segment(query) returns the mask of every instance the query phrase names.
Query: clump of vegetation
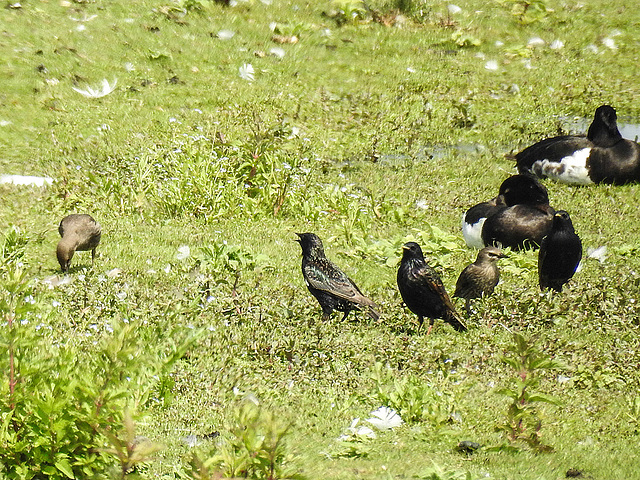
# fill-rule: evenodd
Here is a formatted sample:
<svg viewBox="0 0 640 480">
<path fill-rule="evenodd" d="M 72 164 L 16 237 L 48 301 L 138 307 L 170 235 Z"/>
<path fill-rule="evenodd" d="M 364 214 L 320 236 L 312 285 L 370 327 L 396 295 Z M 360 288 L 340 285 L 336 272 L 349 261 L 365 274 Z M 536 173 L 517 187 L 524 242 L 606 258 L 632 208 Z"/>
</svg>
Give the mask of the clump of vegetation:
<svg viewBox="0 0 640 480">
<path fill-rule="evenodd" d="M 512 345 L 508 347 L 509 355 L 502 357 L 503 362 L 513 368 L 517 376 L 514 380 L 515 385 L 510 388 L 504 388 L 498 391 L 512 400 L 507 409 L 506 421 L 497 428 L 506 434 L 509 442 L 514 443 L 520 441 L 525 443 L 537 451 L 553 451 L 552 447 L 542 442 L 542 422 L 537 409 L 539 404 L 563 405 L 558 398 L 536 390 L 540 383 L 542 372 L 551 369 L 561 369 L 565 368 L 563 363 L 550 357 L 542 352 L 521 334 L 514 332 Z"/>
<path fill-rule="evenodd" d="M 256 399 L 246 399 L 234 410 L 234 423 L 230 428 L 229 435 L 222 435 L 214 449 L 213 456 L 195 452 L 192 459 L 191 477 L 200 480 L 212 478 L 245 478 L 271 480 L 304 480 L 304 476 L 291 465 L 293 457 L 286 438 L 291 425 L 279 419 L 278 416 L 258 405 Z"/>
</svg>

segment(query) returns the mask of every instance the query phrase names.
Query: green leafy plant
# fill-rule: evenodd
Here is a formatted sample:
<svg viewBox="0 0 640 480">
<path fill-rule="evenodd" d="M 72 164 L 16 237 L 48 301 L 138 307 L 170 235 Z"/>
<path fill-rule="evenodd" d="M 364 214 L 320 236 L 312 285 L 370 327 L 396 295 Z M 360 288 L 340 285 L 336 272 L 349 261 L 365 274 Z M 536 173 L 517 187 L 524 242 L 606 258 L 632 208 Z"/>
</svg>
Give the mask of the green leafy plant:
<svg viewBox="0 0 640 480">
<path fill-rule="evenodd" d="M 267 411 L 248 398 L 234 411 L 234 423 L 230 429 L 229 435 L 223 435 L 215 448 L 214 454 L 203 459 L 201 454 L 194 454 L 191 464 L 191 477 L 195 479 L 212 478 L 214 470 L 225 478 L 239 477 L 244 478 L 272 480 L 282 479 L 301 480 L 306 478 L 291 465 L 293 457 L 285 440 L 291 425 L 280 420 L 276 414 Z"/>
<path fill-rule="evenodd" d="M 374 398 L 381 404 L 395 409 L 405 422 L 426 422 L 435 428 L 441 428 L 451 423 L 455 412 L 455 404 L 453 396 L 447 392 L 439 390 L 420 379 L 408 376 L 397 377 L 390 367 L 384 365 L 377 361 L 371 369 L 370 376 L 374 382 Z"/>
<path fill-rule="evenodd" d="M 511 388 L 500 389 L 499 393 L 507 396 L 511 401 L 508 408 L 505 422 L 497 427 L 499 431 L 505 432 L 511 443 L 522 441 L 537 451 L 551 451 L 553 447 L 543 444 L 541 436 L 542 421 L 538 414 L 537 405 L 542 404 L 561 405 L 560 400 L 550 395 L 537 391 L 543 371 L 551 369 L 561 369 L 565 368 L 563 363 L 550 357 L 536 348 L 532 343 L 519 333 L 513 333 L 513 345 L 508 347 L 509 355 L 502 357 L 502 361 L 514 369 L 517 375 L 513 382 L 515 385 Z"/>
<path fill-rule="evenodd" d="M 424 480 L 472 480 L 473 477 L 469 471 L 463 471 L 459 470 L 447 469 L 433 462 L 433 465 L 417 477 Z"/>
<path fill-rule="evenodd" d="M 554 11 L 547 6 L 547 0 L 511 0 L 506 3 L 511 4 L 511 14 L 518 18 L 520 23 L 525 25 L 541 21 Z"/>
<path fill-rule="evenodd" d="M 122 435 L 118 436 L 110 431 L 105 432 L 111 447 L 103 450 L 105 452 L 112 455 L 117 458 L 120 464 L 119 478 L 124 479 L 135 469 L 137 465 L 150 460 L 152 455 L 163 447 L 158 444 L 154 443 L 145 437 L 137 436 L 134 419 L 129 409 L 126 408 L 123 419 L 124 423 Z"/>
</svg>

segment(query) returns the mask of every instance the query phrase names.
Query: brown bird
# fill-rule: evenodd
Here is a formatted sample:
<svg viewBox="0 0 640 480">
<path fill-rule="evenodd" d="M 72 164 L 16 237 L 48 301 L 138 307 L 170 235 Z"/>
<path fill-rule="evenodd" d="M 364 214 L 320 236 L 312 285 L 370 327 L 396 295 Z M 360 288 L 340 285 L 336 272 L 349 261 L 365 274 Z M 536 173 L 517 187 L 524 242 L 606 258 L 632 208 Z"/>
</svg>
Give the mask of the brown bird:
<svg viewBox="0 0 640 480">
<path fill-rule="evenodd" d="M 58 231 L 62 237 L 57 246 L 57 258 L 63 272 L 68 272 L 70 263 L 75 251 L 86 251 L 91 250 L 92 254 L 92 267 L 94 263 L 96 247 L 99 245 L 101 237 L 101 227 L 89 214 L 71 214 L 61 220 Z"/>
<path fill-rule="evenodd" d="M 484 248 L 479 252 L 475 261 L 464 268 L 457 281 L 454 297 L 464 298 L 466 301 L 465 305 L 467 314 L 471 315 L 471 300 L 473 299 L 491 295 L 499 281 L 499 270 L 496 263 L 499 259 L 508 257 L 498 248 L 489 246 Z"/>
<path fill-rule="evenodd" d="M 467 327 L 453 305 L 445 289 L 443 282 L 435 270 L 426 263 L 420 246 L 414 242 L 409 242 L 403 245 L 403 256 L 397 274 L 397 284 L 404 302 L 409 309 L 418 316 L 419 326 L 422 325 L 424 317 L 430 318 L 430 325 L 426 335 L 430 334 L 435 318 L 441 318 L 451 325 L 458 331 L 466 331 Z"/>
<path fill-rule="evenodd" d="M 344 312 L 343 321 L 351 310 L 359 310 L 365 306 L 369 316 L 374 320 L 379 320 L 378 306 L 375 302 L 364 296 L 354 282 L 333 263 L 326 258 L 321 240 L 315 233 L 297 233 L 299 242 L 302 249 L 302 271 L 305 282 L 309 290 L 319 303 L 323 312 L 323 320 L 327 320 L 334 310 Z"/>
</svg>

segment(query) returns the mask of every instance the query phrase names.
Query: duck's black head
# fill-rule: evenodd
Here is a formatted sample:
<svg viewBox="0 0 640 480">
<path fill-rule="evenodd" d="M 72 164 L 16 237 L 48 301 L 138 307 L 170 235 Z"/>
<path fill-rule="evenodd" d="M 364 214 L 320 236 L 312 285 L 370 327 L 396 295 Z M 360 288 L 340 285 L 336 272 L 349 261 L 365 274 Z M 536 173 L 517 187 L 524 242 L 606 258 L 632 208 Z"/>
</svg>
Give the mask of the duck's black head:
<svg viewBox="0 0 640 480">
<path fill-rule="evenodd" d="M 609 147 L 613 145 L 622 138 L 617 126 L 617 115 L 615 109 L 608 105 L 602 105 L 596 109 L 593 122 L 591 124 L 588 130 L 587 137 L 596 145 L 600 147 Z"/>
<path fill-rule="evenodd" d="M 518 174 L 508 178 L 500 185 L 499 194 L 503 196 L 506 204 L 510 206 L 519 204 L 536 205 L 549 203 L 548 193 L 546 187 L 536 178 L 530 174 Z"/>
<path fill-rule="evenodd" d="M 323 244 L 319 237 L 313 233 L 295 233 L 299 238 L 295 240 L 300 243 L 302 250 L 303 256 L 308 256 L 315 257 L 324 256 Z"/>
</svg>

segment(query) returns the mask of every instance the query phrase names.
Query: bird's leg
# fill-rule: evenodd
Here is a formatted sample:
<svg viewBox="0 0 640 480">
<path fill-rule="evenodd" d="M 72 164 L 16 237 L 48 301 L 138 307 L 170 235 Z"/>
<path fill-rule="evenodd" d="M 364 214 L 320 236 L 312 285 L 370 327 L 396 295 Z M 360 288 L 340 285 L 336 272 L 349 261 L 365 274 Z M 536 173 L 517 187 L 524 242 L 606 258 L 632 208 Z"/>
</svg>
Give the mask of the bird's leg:
<svg viewBox="0 0 640 480">
<path fill-rule="evenodd" d="M 430 333 L 433 327 L 434 323 L 434 319 L 430 318 L 430 322 L 429 327 L 427 331 L 426 335 L 427 337 Z"/>
<path fill-rule="evenodd" d="M 350 311 L 351 310 L 346 310 L 346 313 L 345 311 L 343 318 L 342 316 L 341 322 L 344 322 L 348 315 L 349 315 Z"/>
<path fill-rule="evenodd" d="M 91 250 L 92 258 L 92 267 L 94 266 L 96 250 L 95 248 Z"/>
<path fill-rule="evenodd" d="M 468 316 L 471 316 L 472 312 L 471 307 L 471 299 L 469 298 L 467 298 L 465 304 L 466 311 Z"/>
<path fill-rule="evenodd" d="M 331 311 L 323 311 L 322 321 L 323 320 L 325 322 L 329 320 L 330 319 Z"/>
<path fill-rule="evenodd" d="M 423 318 L 422 316 L 418 316 L 418 327 L 416 333 L 419 333 L 423 324 Z"/>
</svg>

